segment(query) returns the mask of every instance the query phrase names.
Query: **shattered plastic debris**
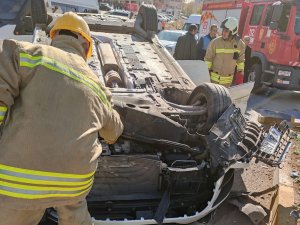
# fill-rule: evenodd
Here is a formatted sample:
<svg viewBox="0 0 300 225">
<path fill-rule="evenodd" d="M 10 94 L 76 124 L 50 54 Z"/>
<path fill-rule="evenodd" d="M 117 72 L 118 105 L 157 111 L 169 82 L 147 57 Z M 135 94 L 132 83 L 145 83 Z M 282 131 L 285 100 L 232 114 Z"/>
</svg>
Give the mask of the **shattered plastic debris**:
<svg viewBox="0 0 300 225">
<path fill-rule="evenodd" d="M 297 171 L 292 171 L 290 175 L 292 178 L 296 178 L 299 177 L 299 172 Z"/>
</svg>

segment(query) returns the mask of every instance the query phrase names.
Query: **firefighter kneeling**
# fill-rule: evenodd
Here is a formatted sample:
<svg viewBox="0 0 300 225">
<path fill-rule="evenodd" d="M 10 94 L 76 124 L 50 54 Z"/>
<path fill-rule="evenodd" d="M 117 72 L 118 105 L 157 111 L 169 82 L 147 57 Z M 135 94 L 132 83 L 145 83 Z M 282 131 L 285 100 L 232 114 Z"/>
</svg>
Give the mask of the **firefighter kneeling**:
<svg viewBox="0 0 300 225">
<path fill-rule="evenodd" d="M 239 84 L 243 82 L 244 66 L 244 62 L 245 58 L 244 54 L 245 50 L 245 45 L 243 41 L 237 36 L 238 28 L 238 23 L 237 19 L 231 17 L 227 17 L 221 24 L 222 32 L 222 36 L 215 39 L 211 42 L 208 48 L 204 59 L 207 65 L 210 72 L 210 79 L 212 83 L 216 83 L 222 85 L 226 87 L 230 87 L 233 81 L 235 70 L 237 67 L 236 80 L 236 84 Z"/>
</svg>

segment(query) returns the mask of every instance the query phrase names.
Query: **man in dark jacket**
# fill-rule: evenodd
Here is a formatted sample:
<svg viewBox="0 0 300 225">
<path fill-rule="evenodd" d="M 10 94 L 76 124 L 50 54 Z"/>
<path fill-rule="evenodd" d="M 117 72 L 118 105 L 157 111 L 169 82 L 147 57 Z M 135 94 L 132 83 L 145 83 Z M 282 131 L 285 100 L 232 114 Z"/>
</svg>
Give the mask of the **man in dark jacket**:
<svg viewBox="0 0 300 225">
<path fill-rule="evenodd" d="M 218 29 L 217 25 L 213 24 L 210 28 L 210 33 L 205 36 L 201 37 L 197 45 L 197 59 L 204 61 L 204 59 L 206 52 L 208 46 L 211 40 L 212 40 L 216 37 L 218 30 Z"/>
<path fill-rule="evenodd" d="M 191 24 L 187 33 L 183 36 L 179 37 L 175 48 L 174 58 L 177 60 L 196 60 L 197 58 L 196 44 L 197 44 L 195 37 L 195 35 L 197 32 L 197 27 L 195 24 Z"/>
<path fill-rule="evenodd" d="M 250 81 L 248 80 L 249 78 L 249 74 L 251 67 L 251 47 L 249 45 L 250 41 L 250 37 L 248 36 L 244 36 L 244 43 L 246 44 L 245 55 L 245 63 L 244 72 L 245 74 L 244 79 L 244 83 Z"/>
</svg>

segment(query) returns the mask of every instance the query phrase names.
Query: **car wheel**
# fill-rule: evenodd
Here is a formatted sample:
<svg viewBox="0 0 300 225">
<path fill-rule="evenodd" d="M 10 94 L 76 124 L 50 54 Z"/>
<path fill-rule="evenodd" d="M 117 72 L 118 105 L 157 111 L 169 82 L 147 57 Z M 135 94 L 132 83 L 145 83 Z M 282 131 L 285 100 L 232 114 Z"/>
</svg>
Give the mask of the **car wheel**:
<svg viewBox="0 0 300 225">
<path fill-rule="evenodd" d="M 47 12 L 46 5 L 44 1 L 45 0 L 31 0 L 31 14 L 33 26 L 33 29 L 37 24 L 44 25 L 46 28 L 48 18 L 47 16 Z"/>
<path fill-rule="evenodd" d="M 253 92 L 261 88 L 262 86 L 262 68 L 261 64 L 253 64 L 251 68 L 249 73 L 249 77 L 250 77 L 251 74 L 251 78 L 249 78 L 248 79 L 248 80 L 251 79 L 251 81 L 254 81 L 254 84 L 252 92 Z"/>
<path fill-rule="evenodd" d="M 142 25 L 142 27 L 146 32 L 151 31 L 157 33 L 158 25 L 157 20 L 158 22 L 157 11 L 154 5 L 144 4 L 140 7 L 139 12 L 140 16 L 141 15 L 143 20 Z"/>
<path fill-rule="evenodd" d="M 255 72 L 254 71 L 250 71 L 248 75 L 246 83 L 247 82 L 254 82 L 255 80 Z"/>
<path fill-rule="evenodd" d="M 197 118 L 196 119 L 194 115 L 194 122 L 202 123 L 197 125 L 197 132 L 203 134 L 207 133 L 216 122 L 219 118 L 232 103 L 232 101 L 228 89 L 223 86 L 216 84 L 208 83 L 204 83 L 195 88 L 191 94 L 187 102 L 188 105 L 204 106 L 207 110 L 205 117 Z"/>
</svg>

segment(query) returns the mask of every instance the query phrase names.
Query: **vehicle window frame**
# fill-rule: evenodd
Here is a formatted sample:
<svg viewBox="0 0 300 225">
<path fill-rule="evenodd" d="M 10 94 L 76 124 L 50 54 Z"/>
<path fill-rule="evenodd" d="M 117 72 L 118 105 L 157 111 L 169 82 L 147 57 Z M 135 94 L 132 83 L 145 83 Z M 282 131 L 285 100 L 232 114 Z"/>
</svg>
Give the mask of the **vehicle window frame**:
<svg viewBox="0 0 300 225">
<path fill-rule="evenodd" d="M 280 17 L 277 29 L 278 32 L 283 33 L 287 32 L 288 27 L 290 20 L 291 13 L 292 7 L 290 4 L 286 4 L 282 7 L 284 7 L 281 17 Z M 280 25 L 281 25 L 284 18 L 283 18 L 285 7 L 289 7 L 289 14 L 285 14 L 285 15 L 289 15 L 289 16 L 287 19 L 286 17 L 286 21 L 284 29 L 280 29 Z"/>
<path fill-rule="evenodd" d="M 294 31 L 296 35 L 300 35 L 300 28 L 299 29 L 298 27 L 300 27 L 300 19 L 300 15 L 297 15 L 295 18 L 295 20 Z M 297 27 L 298 29 L 297 31 Z"/>
<path fill-rule="evenodd" d="M 266 4 L 266 9 L 263 21 L 262 26 L 269 26 L 272 20 L 273 11 L 273 7 L 272 4 L 268 4 L 267 6 Z"/>
<path fill-rule="evenodd" d="M 260 4 L 259 5 L 255 5 L 253 8 L 252 13 L 250 20 L 249 25 L 254 26 L 260 25 L 262 18 L 263 13 L 265 6 L 266 5 Z"/>
</svg>

